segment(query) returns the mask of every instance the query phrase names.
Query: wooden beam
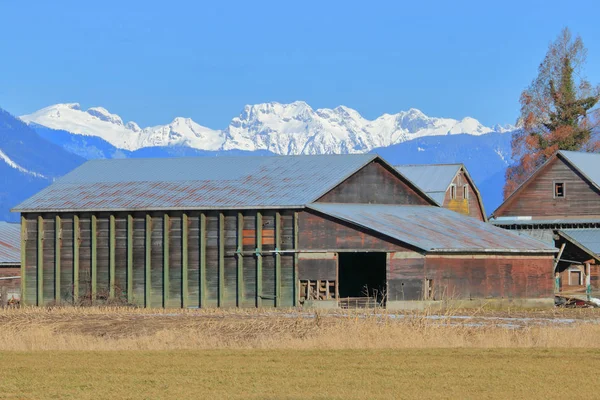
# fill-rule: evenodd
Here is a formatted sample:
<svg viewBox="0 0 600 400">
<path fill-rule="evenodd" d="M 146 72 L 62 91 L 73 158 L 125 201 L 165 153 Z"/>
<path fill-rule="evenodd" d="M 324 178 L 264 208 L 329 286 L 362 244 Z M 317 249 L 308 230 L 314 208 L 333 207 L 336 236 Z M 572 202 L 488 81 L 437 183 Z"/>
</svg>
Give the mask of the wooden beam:
<svg viewBox="0 0 600 400">
<path fill-rule="evenodd" d="M 115 267 L 116 257 L 115 253 L 116 245 L 116 224 L 115 217 L 112 213 L 109 217 L 109 298 L 114 300 L 115 296 L 115 282 L 116 278 L 115 273 Z"/>
<path fill-rule="evenodd" d="M 206 216 L 203 212 L 199 216 L 199 227 L 200 249 L 199 247 L 200 255 L 200 260 L 199 283 L 199 307 L 206 307 Z"/>
<path fill-rule="evenodd" d="M 27 220 L 23 214 L 21 214 L 21 276 L 21 303 L 25 305 L 27 304 L 27 300 L 26 281 L 27 275 L 26 262 L 27 264 L 26 255 L 27 231 Z"/>
<path fill-rule="evenodd" d="M 44 229 L 44 221 L 41 215 L 37 217 L 37 300 L 36 304 L 39 306 L 43 305 L 44 301 L 43 296 L 43 251 Z"/>
<path fill-rule="evenodd" d="M 152 220 L 150 214 L 146 214 L 145 219 L 145 257 L 144 292 L 144 306 L 147 308 L 151 307 L 151 248 Z"/>
<path fill-rule="evenodd" d="M 80 236 L 80 229 L 79 216 L 74 214 L 73 219 L 73 300 L 74 304 L 77 304 L 79 300 L 79 258 Z"/>
<path fill-rule="evenodd" d="M 297 306 L 298 302 L 299 290 L 299 277 L 298 273 L 299 259 L 298 251 L 299 247 L 299 238 L 298 219 L 299 215 L 298 212 L 294 212 L 293 221 L 294 226 L 293 229 L 293 247 L 295 251 L 294 254 L 293 282 L 293 307 Z"/>
<path fill-rule="evenodd" d="M 168 304 L 169 298 L 169 290 L 170 286 L 169 279 L 169 259 L 170 221 L 169 215 L 166 212 L 163 217 L 163 282 L 163 307 L 166 308 Z"/>
<path fill-rule="evenodd" d="M 244 288 L 243 265 L 243 228 L 244 224 L 243 215 L 241 212 L 238 212 L 237 217 L 237 284 L 236 303 L 237 307 L 241 307 L 243 305 L 244 297 Z"/>
<path fill-rule="evenodd" d="M 54 240 L 55 250 L 55 256 L 54 260 L 55 266 L 55 302 L 60 304 L 61 300 L 61 252 L 62 238 L 61 219 L 59 215 L 55 215 L 55 236 Z"/>
<path fill-rule="evenodd" d="M 556 269 L 559 263 L 566 245 L 566 243 L 563 243 L 560 248 L 559 252 L 556 257 L 554 263 L 553 271 L 556 272 Z"/>
<path fill-rule="evenodd" d="M 127 266 L 126 264 L 127 272 L 127 302 L 132 305 L 133 301 L 133 217 L 130 213 L 127 216 L 127 225 L 126 229 L 127 235 Z"/>
<path fill-rule="evenodd" d="M 96 301 L 97 293 L 97 219 L 96 215 L 92 214 L 91 217 L 91 300 L 92 304 Z"/>
<path fill-rule="evenodd" d="M 225 250 L 224 229 L 224 223 L 225 217 L 223 213 L 219 213 L 218 228 L 218 306 L 221 307 L 223 306 L 224 298 L 224 290 L 225 286 L 224 281 L 225 274 L 224 271 L 224 254 Z"/>
<path fill-rule="evenodd" d="M 182 271 L 181 306 L 186 309 L 189 305 L 189 301 L 188 299 L 189 295 L 188 258 L 188 239 L 189 225 L 188 216 L 185 212 L 182 214 L 181 225 L 181 236 L 182 244 L 181 242 L 182 254 Z"/>
<path fill-rule="evenodd" d="M 275 258 L 275 307 L 280 307 L 281 303 L 282 294 L 281 283 L 281 256 L 279 252 L 281 249 L 281 216 L 280 212 L 276 212 L 275 217 L 275 251 L 276 249 Z"/>
<path fill-rule="evenodd" d="M 258 211 L 256 217 L 256 241 L 255 239 L 256 247 L 256 307 L 261 307 L 262 305 L 262 245 L 262 228 L 263 224 L 261 211 Z"/>
</svg>

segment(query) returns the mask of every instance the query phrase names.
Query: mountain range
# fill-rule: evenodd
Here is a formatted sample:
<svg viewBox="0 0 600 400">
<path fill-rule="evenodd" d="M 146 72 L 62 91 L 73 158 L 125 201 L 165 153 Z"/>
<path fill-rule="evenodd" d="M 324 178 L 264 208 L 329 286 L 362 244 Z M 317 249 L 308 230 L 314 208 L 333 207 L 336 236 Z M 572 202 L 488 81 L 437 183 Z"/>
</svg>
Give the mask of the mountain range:
<svg viewBox="0 0 600 400">
<path fill-rule="evenodd" d="M 4 189 L 0 191 L 0 220 L 16 220 L 17 216 L 9 213 L 8 209 L 88 159 L 103 158 L 211 156 L 233 155 L 312 154 L 376 152 L 393 164 L 443 163 L 464 162 L 482 192 L 486 207 L 491 212 L 500 201 L 505 169 L 510 159 L 510 141 L 512 126 L 487 127 L 470 117 L 460 120 L 430 117 L 416 109 L 381 116 L 373 120 L 364 119 L 356 110 L 343 106 L 332 109 L 312 109 L 307 103 L 298 101 L 290 104 L 268 103 L 246 106 L 224 129 L 218 130 L 205 127 L 188 118 L 177 117 L 170 124 L 141 128 L 135 121 L 124 122 L 122 118 L 101 107 L 94 107 L 84 110 L 78 103 L 56 104 L 16 119 L 4 110 L 0 114 L 0 174 Z"/>
</svg>

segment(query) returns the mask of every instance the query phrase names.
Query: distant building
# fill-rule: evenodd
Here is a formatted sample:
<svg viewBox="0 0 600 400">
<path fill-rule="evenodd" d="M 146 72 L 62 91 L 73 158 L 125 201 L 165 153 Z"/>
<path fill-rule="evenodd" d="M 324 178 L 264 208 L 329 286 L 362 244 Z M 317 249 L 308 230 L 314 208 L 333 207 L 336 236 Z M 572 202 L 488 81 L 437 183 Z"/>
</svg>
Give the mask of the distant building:
<svg viewBox="0 0 600 400">
<path fill-rule="evenodd" d="M 600 289 L 600 154 L 565 151 L 559 151 L 543 165 L 493 212 L 490 221 L 495 225 L 534 237 L 556 246 L 559 250 L 555 264 L 555 271 L 559 276 L 556 289 L 564 293 L 580 293 L 590 290 Z"/>
<path fill-rule="evenodd" d="M 476 218 L 482 221 L 487 220 L 481 196 L 474 182 L 463 164 L 425 164 L 421 165 L 396 165 L 395 168 L 402 174 L 424 191 L 442 207 L 447 208 L 453 211 Z"/>
<path fill-rule="evenodd" d="M 301 304 L 350 307 L 380 304 L 390 308 L 414 308 L 447 300 L 478 306 L 491 300 L 536 306 L 553 304 L 552 262 L 555 248 L 442 208 L 413 183 L 377 155 L 348 155 L 94 160 L 84 164 L 15 208 L 22 216 L 25 255 L 23 297 L 26 304 L 46 305 L 56 302 L 97 302 L 113 299 L 148 307 L 289 307 Z"/>
<path fill-rule="evenodd" d="M 6 293 L 9 298 L 19 299 L 20 295 L 20 272 L 21 262 L 20 239 L 21 233 L 19 224 L 14 224 L 0 221 L 0 293 Z M 0 302 L 6 300 L 0 298 Z"/>
</svg>

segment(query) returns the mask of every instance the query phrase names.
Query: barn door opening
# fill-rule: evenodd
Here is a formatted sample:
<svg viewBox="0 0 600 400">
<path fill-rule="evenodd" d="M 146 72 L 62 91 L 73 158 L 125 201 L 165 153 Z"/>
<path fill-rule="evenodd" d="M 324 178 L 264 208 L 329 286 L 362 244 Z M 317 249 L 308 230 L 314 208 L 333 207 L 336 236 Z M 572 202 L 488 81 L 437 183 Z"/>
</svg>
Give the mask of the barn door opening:
<svg viewBox="0 0 600 400">
<path fill-rule="evenodd" d="M 339 295 L 341 308 L 356 308 L 384 306 L 386 299 L 386 253 L 358 252 L 354 253 L 339 253 Z"/>
</svg>

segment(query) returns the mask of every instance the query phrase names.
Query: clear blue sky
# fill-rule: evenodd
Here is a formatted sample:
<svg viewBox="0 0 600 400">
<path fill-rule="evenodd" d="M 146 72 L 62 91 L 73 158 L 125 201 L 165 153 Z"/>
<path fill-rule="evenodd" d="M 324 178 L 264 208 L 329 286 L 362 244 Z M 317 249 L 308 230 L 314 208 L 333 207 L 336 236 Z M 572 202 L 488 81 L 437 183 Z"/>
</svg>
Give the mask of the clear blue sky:
<svg viewBox="0 0 600 400">
<path fill-rule="evenodd" d="M 513 123 L 518 115 L 518 94 L 534 77 L 548 45 L 565 25 L 581 35 L 589 51 L 587 75 L 593 83 L 600 83 L 600 6 L 592 1 L 575 1 L 571 7 L 564 1 L 464 1 L 211 1 L 92 1 L 0 0 L 0 106 L 18 116 L 58 102 L 80 102 L 83 107 L 101 106 L 143 126 L 168 123 L 176 116 L 189 117 L 210 128 L 224 128 L 244 105 L 270 101 L 287 102 L 304 99 L 314 108 L 347 105 L 369 118 L 414 107 L 429 115 L 459 118 L 471 115 L 486 124 Z"/>
</svg>

